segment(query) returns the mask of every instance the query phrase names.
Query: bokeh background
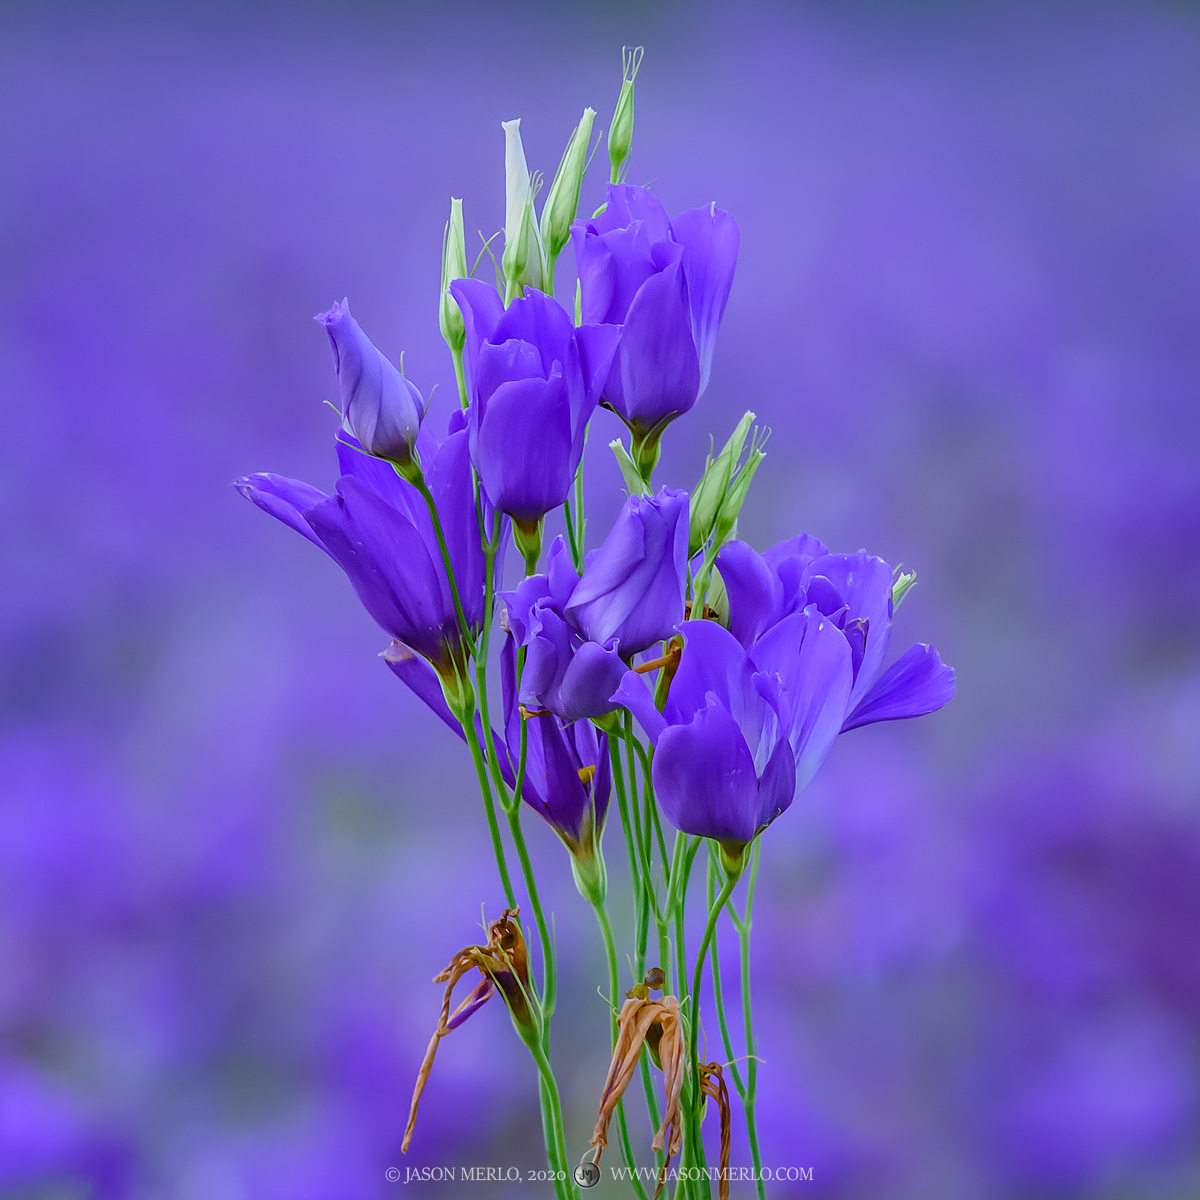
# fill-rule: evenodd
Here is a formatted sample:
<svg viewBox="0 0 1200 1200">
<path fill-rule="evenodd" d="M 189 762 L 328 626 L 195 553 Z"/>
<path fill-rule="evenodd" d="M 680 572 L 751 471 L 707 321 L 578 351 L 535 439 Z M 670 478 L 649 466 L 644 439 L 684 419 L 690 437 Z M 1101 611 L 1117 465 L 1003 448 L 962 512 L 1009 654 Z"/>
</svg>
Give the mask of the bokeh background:
<svg viewBox="0 0 1200 1200">
<path fill-rule="evenodd" d="M 740 219 L 743 251 L 708 394 L 668 441 L 661 478 L 691 486 L 708 443 L 750 406 L 775 430 L 741 528 L 760 547 L 805 527 L 844 550 L 865 546 L 920 573 L 898 619 L 900 642 L 932 640 L 958 671 L 958 698 L 937 717 L 851 733 L 765 843 L 755 948 L 765 1162 L 813 1168 L 813 1182 L 773 1192 L 836 1200 L 1182 1200 L 1200 1193 L 1200 149 L 1200 9 L 1133 2 L 1073 4 L 241 5 L 4 5 L 0 46 L 0 530 L 0 1196 L 28 1200 L 369 1200 L 398 1194 L 389 1165 L 539 1163 L 535 1079 L 498 1005 L 444 1041 L 408 1163 L 397 1151 L 413 1077 L 439 1005 L 431 977 L 500 905 L 464 754 L 376 658 L 386 643 L 329 561 L 236 496 L 230 480 L 259 468 L 331 483 L 334 375 L 314 314 L 347 293 L 364 327 L 448 413 L 454 383 L 435 323 L 440 237 L 450 195 L 464 196 L 470 231 L 502 223 L 502 119 L 521 115 L 530 163 L 550 173 L 585 102 L 610 116 L 623 43 L 645 43 L 631 179 L 652 184 L 671 212 L 715 199 Z M 584 1149 L 607 1056 L 599 941 L 553 837 L 526 822 L 553 903 L 566 976 L 556 1044 L 572 1146 Z M 603 412 L 589 454 L 593 535 L 620 500 Z M 599 202 L 604 170 L 597 161 L 584 202 Z"/>
</svg>

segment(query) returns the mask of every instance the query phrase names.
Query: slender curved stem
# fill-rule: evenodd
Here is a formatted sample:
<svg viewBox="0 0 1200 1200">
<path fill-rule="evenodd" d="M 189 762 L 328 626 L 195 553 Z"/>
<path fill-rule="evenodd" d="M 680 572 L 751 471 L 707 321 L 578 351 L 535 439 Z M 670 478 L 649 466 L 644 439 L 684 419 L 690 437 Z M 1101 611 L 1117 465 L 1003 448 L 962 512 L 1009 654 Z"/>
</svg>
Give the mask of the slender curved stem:
<svg viewBox="0 0 1200 1200">
<path fill-rule="evenodd" d="M 726 879 L 716 900 L 710 907 L 705 927 L 697 954 L 691 985 L 692 1006 L 689 1033 L 690 1090 L 693 1103 L 689 1106 L 692 1131 L 691 1147 L 698 1165 L 703 1165 L 703 1147 L 700 1123 L 700 1104 L 701 1100 L 699 1054 L 698 1050 L 699 1034 L 699 1003 L 704 964 L 720 913 L 732 892 L 737 880 L 736 875 Z"/>
<path fill-rule="evenodd" d="M 744 1106 L 746 1098 L 746 1090 L 740 1069 L 737 1064 L 726 1014 L 719 953 L 717 930 L 714 926 L 710 949 L 712 968 L 714 999 L 723 1046 L 736 1090 Z M 715 898 L 718 863 L 715 846 L 710 842 L 710 854 L 706 876 L 706 890 L 707 902 L 711 910 Z"/>
<path fill-rule="evenodd" d="M 463 348 L 452 349 L 452 356 L 460 405 L 464 411 L 468 409 L 469 405 L 463 361 Z"/>
<path fill-rule="evenodd" d="M 461 723 L 476 771 L 480 791 L 483 798 L 487 820 L 495 857 L 508 909 L 515 909 L 517 905 L 506 861 L 506 855 L 496 815 L 493 796 L 473 720 Z"/>
<path fill-rule="evenodd" d="M 474 642 L 466 618 L 444 532 L 434 499 L 423 477 L 418 477 L 414 485 L 422 497 L 428 510 L 448 581 L 465 646 L 471 652 Z M 490 587 L 490 572 L 488 583 Z"/>
<path fill-rule="evenodd" d="M 743 1100 L 743 1108 L 759 1200 L 766 1200 L 766 1190 L 762 1175 L 762 1163 L 756 1121 L 756 1093 L 758 1060 L 753 1025 L 750 972 L 750 936 L 759 862 L 760 845 L 757 839 L 753 845 L 744 918 L 737 924 L 740 943 L 740 963 L 744 1034 L 747 1057 L 746 1090 Z"/>
<path fill-rule="evenodd" d="M 553 1172 L 562 1170 L 566 1176 L 560 1194 L 572 1200 L 578 1196 L 570 1171 L 563 1127 L 562 1109 L 556 1080 L 544 1047 L 535 1040 L 527 1044 L 538 1068 L 541 1079 L 541 1086 L 548 1104 L 549 1123 L 552 1133 L 547 1138 L 548 1158 Z M 556 1167 L 553 1162 L 556 1156 L 561 1166 Z M 553 1156 L 548 1152 L 553 1144 Z"/>
</svg>

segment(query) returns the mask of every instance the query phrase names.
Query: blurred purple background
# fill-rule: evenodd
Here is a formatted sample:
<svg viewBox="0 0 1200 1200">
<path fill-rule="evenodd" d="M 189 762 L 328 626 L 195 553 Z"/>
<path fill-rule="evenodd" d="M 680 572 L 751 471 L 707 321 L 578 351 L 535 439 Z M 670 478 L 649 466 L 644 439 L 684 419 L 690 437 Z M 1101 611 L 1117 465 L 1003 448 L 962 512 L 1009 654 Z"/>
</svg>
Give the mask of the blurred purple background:
<svg viewBox="0 0 1200 1200">
<path fill-rule="evenodd" d="M 773 1193 L 847 1200 L 1182 1200 L 1200 1192 L 1200 343 L 1200 10 L 1133 2 L 1089 5 L 613 6 L 567 16 L 556 6 L 6 7 L 0 54 L 0 260 L 3 264 L 0 654 L 0 1196 L 42 1200 L 366 1200 L 398 1194 L 385 1167 L 470 1162 L 536 1167 L 540 1145 L 533 1074 L 497 1005 L 444 1041 L 408 1163 L 397 1149 L 414 1075 L 440 1001 L 430 977 L 500 906 L 464 754 L 375 657 L 386 644 L 332 564 L 238 498 L 229 481 L 262 468 L 329 484 L 335 389 L 326 340 L 310 317 L 346 293 L 367 330 L 447 412 L 454 386 L 435 318 L 441 231 L 451 194 L 465 197 L 468 230 L 502 222 L 502 119 L 521 115 L 530 164 L 550 173 L 585 102 L 610 115 L 623 43 L 645 43 L 631 179 L 653 184 L 671 212 L 714 199 L 740 219 L 743 251 L 708 394 L 668 442 L 661 478 L 686 487 L 746 406 L 775 429 L 742 528 L 760 547 L 805 527 L 843 550 L 863 546 L 919 571 L 897 636 L 934 642 L 958 671 L 958 699 L 937 717 L 851 733 L 765 844 L 755 948 L 765 1162 L 813 1168 L 814 1182 Z M 526 821 L 554 906 L 566 976 L 555 1038 L 572 1148 L 584 1149 L 607 1056 L 598 938 L 553 837 Z M 590 450 L 593 538 L 619 500 L 603 412 Z M 619 890 L 621 839 L 610 831 L 609 856 Z M 597 203 L 604 173 L 598 161 L 583 200 Z"/>
</svg>

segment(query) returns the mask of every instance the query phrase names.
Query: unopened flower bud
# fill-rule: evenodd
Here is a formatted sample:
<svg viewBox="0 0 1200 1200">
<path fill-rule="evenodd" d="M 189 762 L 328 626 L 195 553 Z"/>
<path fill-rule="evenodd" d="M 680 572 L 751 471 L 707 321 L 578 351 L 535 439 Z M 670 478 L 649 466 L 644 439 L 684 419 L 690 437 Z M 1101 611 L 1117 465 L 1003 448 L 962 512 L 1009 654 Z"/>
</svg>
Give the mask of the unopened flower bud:
<svg viewBox="0 0 1200 1200">
<path fill-rule="evenodd" d="M 649 486 L 642 477 L 620 438 L 608 443 L 618 462 L 629 495 L 644 495 L 649 494 L 650 490 Z"/>
<path fill-rule="evenodd" d="M 569 240 L 571 226 L 576 217 L 581 186 L 587 162 L 587 154 L 595 112 L 591 107 L 585 109 L 578 125 L 571 135 L 543 206 L 540 228 L 541 236 L 548 262 L 555 260 Z"/>
<path fill-rule="evenodd" d="M 734 471 L 741 457 L 747 436 L 755 417 L 753 412 L 747 411 L 715 460 L 709 455 L 704 474 L 692 493 L 690 514 L 689 557 L 695 555 L 705 543 L 712 532 L 729 490 Z"/>
<path fill-rule="evenodd" d="M 904 572 L 897 566 L 892 591 L 892 600 L 893 610 L 899 606 L 911 588 L 916 584 L 916 572 Z"/>
<path fill-rule="evenodd" d="M 506 283 L 506 302 L 522 294 L 525 286 L 543 289 L 544 253 L 533 208 L 534 188 L 523 150 L 520 132 L 520 119 L 501 123 L 505 133 L 506 204 L 505 241 L 502 262 Z"/>
<path fill-rule="evenodd" d="M 442 335 L 450 349 L 456 353 L 462 351 L 465 339 L 464 321 L 458 305 L 448 290 L 452 281 L 468 277 L 461 199 L 451 198 L 451 215 L 445 227 L 443 244 L 439 322 Z"/>
<path fill-rule="evenodd" d="M 738 518 L 753 478 L 765 457 L 762 447 L 766 441 L 769 431 L 756 431 L 746 460 L 736 472 L 718 512 L 712 533 L 712 546 L 717 550 L 734 535 Z"/>
<path fill-rule="evenodd" d="M 611 182 L 616 183 L 620 182 L 623 169 L 631 149 L 634 119 L 634 84 L 644 53 L 643 47 L 637 47 L 632 50 L 623 48 L 623 80 L 609 133 L 608 146 L 611 170 Z"/>
<path fill-rule="evenodd" d="M 420 428 L 425 406 L 421 394 L 370 341 L 350 313 L 346 299 L 314 318 L 327 330 L 333 351 L 342 405 L 343 429 L 357 439 L 365 451 L 406 468 L 413 463 L 412 453 Z"/>
</svg>

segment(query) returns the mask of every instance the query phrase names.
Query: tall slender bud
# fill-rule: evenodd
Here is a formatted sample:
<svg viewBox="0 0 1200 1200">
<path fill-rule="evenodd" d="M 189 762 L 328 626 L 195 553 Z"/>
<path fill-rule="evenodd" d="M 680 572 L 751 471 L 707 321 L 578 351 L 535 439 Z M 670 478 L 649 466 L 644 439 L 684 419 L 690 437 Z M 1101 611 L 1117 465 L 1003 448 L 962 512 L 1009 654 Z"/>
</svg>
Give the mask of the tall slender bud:
<svg viewBox="0 0 1200 1200">
<path fill-rule="evenodd" d="M 569 239 L 571 226 L 576 217 L 582 181 L 587 163 L 587 157 L 595 111 L 588 106 L 584 111 L 578 126 L 572 132 L 543 206 L 540 227 L 541 237 L 550 270 Z"/>
<path fill-rule="evenodd" d="M 714 549 L 718 549 L 735 534 L 737 520 L 754 476 L 765 457 L 762 447 L 766 442 L 767 433 L 756 431 L 747 459 L 734 476 L 717 516 L 712 533 Z"/>
<path fill-rule="evenodd" d="M 633 133 L 634 115 L 634 83 L 643 58 L 644 48 L 639 46 L 631 50 L 623 48 L 623 80 L 609 133 L 608 148 L 611 170 L 610 179 L 613 184 L 620 182 L 625 164 L 630 154 Z"/>
<path fill-rule="evenodd" d="M 524 153 L 520 132 L 520 119 L 501 123 L 505 133 L 506 201 L 505 240 L 502 262 L 506 283 L 506 302 L 522 294 L 527 285 L 543 290 L 544 270 L 544 252 L 533 208 L 534 188 Z"/>
<path fill-rule="evenodd" d="M 704 474 L 692 493 L 690 513 L 689 556 L 694 555 L 704 544 L 712 532 L 728 492 L 755 416 L 753 412 L 747 411 L 715 460 L 709 455 Z"/>
<path fill-rule="evenodd" d="M 465 341 L 465 329 L 462 314 L 457 303 L 448 291 L 450 284 L 454 280 L 468 277 L 461 198 L 451 198 L 451 214 L 444 231 L 441 277 L 441 288 L 439 322 L 442 336 L 453 353 L 461 353 Z"/>
</svg>

